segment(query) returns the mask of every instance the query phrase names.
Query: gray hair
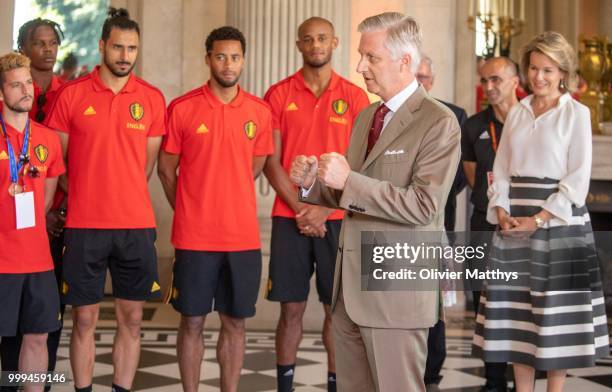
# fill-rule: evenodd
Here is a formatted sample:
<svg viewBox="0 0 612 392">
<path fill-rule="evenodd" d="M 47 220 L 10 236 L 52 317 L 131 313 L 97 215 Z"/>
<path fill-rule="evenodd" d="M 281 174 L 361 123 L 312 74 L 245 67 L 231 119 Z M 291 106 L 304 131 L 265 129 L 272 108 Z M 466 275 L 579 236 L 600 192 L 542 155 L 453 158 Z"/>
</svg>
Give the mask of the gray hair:
<svg viewBox="0 0 612 392">
<path fill-rule="evenodd" d="M 421 60 L 420 64 L 425 64 L 429 67 L 432 77 L 435 76 L 435 70 L 433 61 L 430 57 L 423 53 L 421 55 Z"/>
<path fill-rule="evenodd" d="M 408 54 L 411 58 L 411 72 L 415 74 L 421 60 L 421 55 L 420 51 L 422 38 L 419 25 L 412 17 L 396 12 L 386 12 L 377 15 L 371 16 L 365 19 L 359 24 L 358 29 L 360 33 L 375 31 L 386 30 L 387 34 L 387 38 L 385 41 L 385 47 L 390 51 L 393 58 L 397 60 L 404 55 Z"/>
</svg>

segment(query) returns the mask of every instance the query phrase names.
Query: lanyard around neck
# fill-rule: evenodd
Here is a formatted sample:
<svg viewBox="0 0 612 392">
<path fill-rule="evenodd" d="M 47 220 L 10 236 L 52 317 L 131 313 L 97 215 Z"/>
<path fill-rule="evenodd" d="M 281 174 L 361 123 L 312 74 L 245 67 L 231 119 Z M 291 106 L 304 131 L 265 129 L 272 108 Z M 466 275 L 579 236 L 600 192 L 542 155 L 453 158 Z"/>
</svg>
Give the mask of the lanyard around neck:
<svg viewBox="0 0 612 392">
<path fill-rule="evenodd" d="M 3 116 L 0 113 L 0 123 L 4 137 L 6 141 L 9 158 L 9 166 L 11 182 L 17 185 L 18 181 L 18 176 L 19 172 L 29 160 L 30 154 L 30 139 L 31 135 L 30 128 L 30 121 L 29 116 L 26 122 L 24 140 L 21 153 L 19 156 L 19 160 L 16 159 L 14 151 L 10 141 Z"/>
</svg>

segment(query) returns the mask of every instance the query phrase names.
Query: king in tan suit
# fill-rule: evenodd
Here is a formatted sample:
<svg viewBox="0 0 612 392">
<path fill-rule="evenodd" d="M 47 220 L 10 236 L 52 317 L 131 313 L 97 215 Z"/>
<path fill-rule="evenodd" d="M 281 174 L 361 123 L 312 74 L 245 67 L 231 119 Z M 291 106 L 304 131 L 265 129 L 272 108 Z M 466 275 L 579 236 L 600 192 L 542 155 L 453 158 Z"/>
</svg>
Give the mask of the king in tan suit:
<svg viewBox="0 0 612 392">
<path fill-rule="evenodd" d="M 442 316 L 439 291 L 362 291 L 361 250 L 361 231 L 444 231 L 444 206 L 456 172 L 460 154 L 460 129 L 454 114 L 429 96 L 417 83 L 414 74 L 420 60 L 420 34 L 418 24 L 411 18 L 398 13 L 384 13 L 365 19 L 359 26 L 361 37 L 359 48 L 361 58 L 357 71 L 363 75 L 368 91 L 381 97 L 383 101 L 372 104 L 360 113 L 355 123 L 346 157 L 334 152 L 316 157 L 298 156 L 294 159 L 290 175 L 292 182 L 301 187 L 300 197 L 304 202 L 347 210 L 340 235 L 334 285 L 332 325 L 336 355 L 338 391 L 346 392 L 373 391 L 394 392 L 425 391 L 423 377 L 427 354 L 427 330 Z"/>
</svg>

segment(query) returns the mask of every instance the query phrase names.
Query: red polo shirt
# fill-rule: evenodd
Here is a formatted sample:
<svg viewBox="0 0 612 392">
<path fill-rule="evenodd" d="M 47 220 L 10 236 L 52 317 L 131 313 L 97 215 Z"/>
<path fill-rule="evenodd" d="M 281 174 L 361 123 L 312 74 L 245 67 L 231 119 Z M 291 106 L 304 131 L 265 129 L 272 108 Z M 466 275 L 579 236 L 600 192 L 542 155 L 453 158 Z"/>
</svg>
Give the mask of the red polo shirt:
<svg viewBox="0 0 612 392">
<path fill-rule="evenodd" d="M 164 138 L 163 148 L 167 153 L 180 155 L 172 238 L 174 248 L 207 251 L 237 251 L 261 248 L 257 217 L 255 188 L 252 169 L 253 157 L 269 155 L 274 151 L 272 136 L 272 120 L 269 107 L 264 101 L 240 89 L 232 102 L 225 104 L 214 95 L 207 84 L 173 100 L 168 109 L 168 135 Z"/>
<path fill-rule="evenodd" d="M 50 84 L 47 90 L 44 95 L 45 97 L 45 102 L 42 106 L 42 110 L 46 115 L 42 123 L 46 124 L 48 115 L 51 107 L 55 101 L 58 92 L 60 88 L 64 83 L 59 77 L 53 76 Z M 39 107 L 38 103 L 39 97 L 42 93 L 42 89 L 34 82 L 34 102 L 31 110 L 29 113 L 30 118 L 34 120 L 38 111 Z"/>
<path fill-rule="evenodd" d="M 69 134 L 68 153 L 68 214 L 66 227 L 73 228 L 112 229 L 144 228 L 156 227 L 145 173 L 148 137 L 165 135 L 165 103 L 163 95 L 159 90 L 133 75 L 121 91 L 116 94 L 104 85 L 99 75 L 99 66 L 90 74 L 63 85 L 51 110 L 47 125 L 51 128 Z"/>
<path fill-rule="evenodd" d="M 348 147 L 353 123 L 358 113 L 369 104 L 368 96 L 361 88 L 333 72 L 328 88 L 317 98 L 306 85 L 301 70 L 271 87 L 263 98 L 270 104 L 273 115 L 273 128 L 281 131 L 282 143 L 282 153 L 281 162 L 286 171 L 289 172 L 292 161 L 296 155 L 314 155 L 319 156 L 324 153 L 333 152 L 344 154 Z M 278 216 L 294 218 L 295 214 L 293 210 L 277 196 L 275 200 L 271 216 Z M 330 220 L 343 219 L 343 211 L 336 210 L 327 218 Z"/>
<path fill-rule="evenodd" d="M 6 140 L 0 132 L 0 216 L 0 250 L 0 273 L 31 273 L 52 270 L 53 266 L 46 229 L 45 210 L 45 179 L 49 177 L 57 177 L 65 171 L 59 139 L 55 132 L 31 120 L 30 163 L 39 169 L 40 177 L 19 176 L 19 183 L 23 185 L 25 192 L 34 191 L 35 227 L 16 230 L 15 198 L 7 192 L 11 183 L 9 158 Z M 25 130 L 22 134 L 7 124 L 7 132 L 16 157 L 18 156 L 23 146 Z"/>
<path fill-rule="evenodd" d="M 51 107 L 55 101 L 59 89 L 66 81 L 57 76 L 53 76 L 50 84 L 45 94 L 45 101 L 41 109 L 45 113 L 45 117 L 42 123 L 46 125 L 49 113 Z M 36 114 L 38 113 L 39 107 L 38 103 L 39 97 L 42 93 L 42 89 L 34 82 L 34 102 L 32 108 L 29 113 L 29 115 L 32 120 L 36 120 Z M 64 191 L 58 186 L 53 202 L 52 209 L 56 209 L 60 207 L 66 195 Z"/>
</svg>

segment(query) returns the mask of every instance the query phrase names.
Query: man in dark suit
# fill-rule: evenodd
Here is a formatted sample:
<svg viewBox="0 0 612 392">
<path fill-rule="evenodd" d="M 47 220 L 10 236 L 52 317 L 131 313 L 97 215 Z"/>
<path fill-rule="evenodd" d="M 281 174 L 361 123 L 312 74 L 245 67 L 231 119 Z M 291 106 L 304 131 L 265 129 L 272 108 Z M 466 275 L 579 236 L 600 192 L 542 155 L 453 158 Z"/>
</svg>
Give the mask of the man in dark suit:
<svg viewBox="0 0 612 392">
<path fill-rule="evenodd" d="M 424 381 L 426 386 L 427 391 L 435 391 L 439 390 L 438 385 L 442 378 L 440 374 L 446 355 L 445 338 L 445 324 L 443 320 L 438 320 L 435 326 L 429 329 L 428 340 L 427 344 L 428 352 Z M 456 197 L 463 190 L 467 184 L 466 178 L 460 165 L 458 165 L 457 170 L 445 207 L 445 229 L 449 232 L 454 231 L 456 216 Z M 433 86 L 435 78 L 433 61 L 428 56 L 423 55 L 416 74 L 416 78 L 424 89 L 429 92 Z M 458 106 L 441 100 L 437 100 L 446 106 L 453 112 L 461 127 L 468 117 L 465 110 Z"/>
<path fill-rule="evenodd" d="M 460 164 L 458 168 L 453 185 L 449 194 L 445 208 L 445 227 L 447 231 L 454 231 L 456 219 L 456 196 L 467 186 L 467 181 Z M 435 70 L 433 62 L 430 57 L 423 55 L 416 74 L 416 79 L 428 93 L 433 86 L 435 79 Z M 468 118 L 466 111 L 462 108 L 454 104 L 438 99 L 437 100 L 449 108 L 453 112 L 457 119 L 461 127 Z"/>
<path fill-rule="evenodd" d="M 421 34 L 416 20 L 399 13 L 389 12 L 367 18 L 357 27 L 361 35 L 359 46 L 360 60 L 356 70 L 363 75 L 367 90 L 383 99 L 362 110 L 355 122 L 346 157 L 335 152 L 309 157 L 301 155 L 294 159 L 290 174 L 291 182 L 301 187 L 301 201 L 346 210 L 340 235 L 332 302 L 332 325 L 335 346 L 338 390 L 356 392 L 385 391 L 426 391 L 423 379 L 427 354 L 427 331 L 443 316 L 439 290 L 362 291 L 361 231 L 401 231 L 405 233 L 424 231 L 442 231 L 444 227 L 444 206 L 455 175 L 460 153 L 460 128 L 452 112 L 431 97 L 418 84 L 415 75 L 420 59 Z"/>
</svg>

